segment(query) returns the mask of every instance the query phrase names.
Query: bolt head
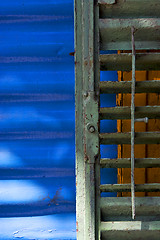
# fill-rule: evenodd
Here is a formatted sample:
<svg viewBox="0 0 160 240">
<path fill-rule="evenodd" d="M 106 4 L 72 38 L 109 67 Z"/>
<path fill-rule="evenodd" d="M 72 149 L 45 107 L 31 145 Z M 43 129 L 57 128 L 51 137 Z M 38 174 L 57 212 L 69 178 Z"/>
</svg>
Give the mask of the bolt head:
<svg viewBox="0 0 160 240">
<path fill-rule="evenodd" d="M 84 92 L 83 96 L 86 98 L 88 97 L 88 92 Z"/>
<path fill-rule="evenodd" d="M 90 133 L 91 133 L 95 132 L 95 127 L 94 126 L 90 126 L 89 129 Z"/>
</svg>

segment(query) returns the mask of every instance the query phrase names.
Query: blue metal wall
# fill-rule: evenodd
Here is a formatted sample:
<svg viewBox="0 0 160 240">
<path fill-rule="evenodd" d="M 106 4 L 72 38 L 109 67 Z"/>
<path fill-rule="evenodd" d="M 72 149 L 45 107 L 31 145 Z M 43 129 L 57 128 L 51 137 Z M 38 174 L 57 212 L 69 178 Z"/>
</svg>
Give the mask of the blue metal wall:
<svg viewBox="0 0 160 240">
<path fill-rule="evenodd" d="M 62 239 L 76 239 L 75 208 L 75 173 L 74 168 L 75 164 L 74 121 L 74 59 L 68 54 L 74 51 L 73 18 L 73 0 L 6 0 L 0 2 L 0 239 L 4 240 L 17 239 Z"/>
<path fill-rule="evenodd" d="M 117 183 L 117 169 L 107 168 L 102 168 L 101 171 L 101 184 L 112 184 Z M 117 120 L 101 120 L 100 123 L 100 131 L 103 133 L 108 133 L 117 132 Z M 101 148 L 101 157 L 104 158 L 117 158 L 117 145 L 102 145 Z M 101 103 L 101 107 L 115 107 L 116 105 L 116 94 L 101 94 L 100 103 Z M 118 76 L 116 71 L 102 71 L 100 75 L 100 80 L 103 81 L 118 81 Z M 117 193 L 101 193 L 101 196 L 106 197 L 116 197 Z"/>
</svg>

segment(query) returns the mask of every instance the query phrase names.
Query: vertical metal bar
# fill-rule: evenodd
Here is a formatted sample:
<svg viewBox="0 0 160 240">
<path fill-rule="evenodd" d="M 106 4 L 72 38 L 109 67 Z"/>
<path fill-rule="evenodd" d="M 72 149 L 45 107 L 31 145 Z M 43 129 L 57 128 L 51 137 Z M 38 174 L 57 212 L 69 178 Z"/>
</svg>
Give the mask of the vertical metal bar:
<svg viewBox="0 0 160 240">
<path fill-rule="evenodd" d="M 135 159 L 134 153 L 135 137 L 135 102 L 135 67 L 135 54 L 136 56 L 135 49 L 135 44 L 134 35 L 135 31 L 134 27 L 131 28 L 132 46 L 132 81 L 131 98 L 131 190 L 132 208 L 132 219 L 136 218 L 135 217 L 135 184 L 134 177 Z"/>
</svg>

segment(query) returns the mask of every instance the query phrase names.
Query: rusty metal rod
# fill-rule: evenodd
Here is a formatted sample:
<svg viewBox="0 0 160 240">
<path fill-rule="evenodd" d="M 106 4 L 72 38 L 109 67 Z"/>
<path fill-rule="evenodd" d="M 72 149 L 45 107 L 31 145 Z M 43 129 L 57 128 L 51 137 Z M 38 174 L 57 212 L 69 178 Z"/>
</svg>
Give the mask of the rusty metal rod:
<svg viewBox="0 0 160 240">
<path fill-rule="evenodd" d="M 134 34 L 135 30 L 133 26 L 131 29 L 132 43 L 132 77 L 131 94 L 131 191 L 132 209 L 132 219 L 136 218 L 135 217 L 135 184 L 134 177 L 135 159 L 134 153 L 135 137 L 135 126 L 134 128 L 135 120 L 135 80 L 136 82 L 135 75 L 135 47 Z"/>
</svg>

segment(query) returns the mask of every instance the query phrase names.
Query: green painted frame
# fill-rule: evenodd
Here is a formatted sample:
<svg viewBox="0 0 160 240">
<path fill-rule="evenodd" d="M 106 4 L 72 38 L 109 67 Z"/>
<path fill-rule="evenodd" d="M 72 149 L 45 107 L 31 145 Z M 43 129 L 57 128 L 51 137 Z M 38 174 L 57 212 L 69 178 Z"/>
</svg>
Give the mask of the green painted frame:
<svg viewBox="0 0 160 240">
<path fill-rule="evenodd" d="M 98 1 L 90 0 L 75 0 L 75 78 L 76 79 L 75 86 L 76 124 L 76 207 L 77 229 L 77 240 L 89 240 L 100 239 L 99 227 L 100 211 L 99 205 L 100 193 L 99 187 L 100 183 L 100 157 L 99 134 L 99 75 L 100 71 L 99 58 L 99 28 L 98 24 L 99 18 L 99 10 Z"/>
</svg>

